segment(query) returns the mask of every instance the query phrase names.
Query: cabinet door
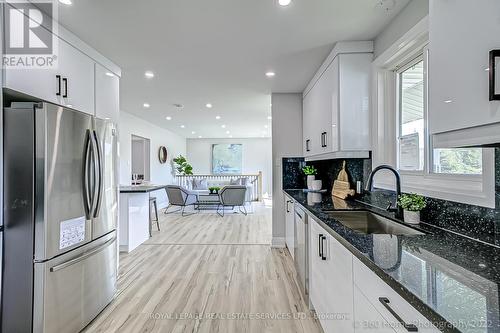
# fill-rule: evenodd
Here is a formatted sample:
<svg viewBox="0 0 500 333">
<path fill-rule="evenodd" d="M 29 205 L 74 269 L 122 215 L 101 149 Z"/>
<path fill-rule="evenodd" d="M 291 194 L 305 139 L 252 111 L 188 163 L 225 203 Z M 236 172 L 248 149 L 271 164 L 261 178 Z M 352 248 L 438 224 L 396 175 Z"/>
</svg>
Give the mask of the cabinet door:
<svg viewBox="0 0 500 333">
<path fill-rule="evenodd" d="M 370 76 L 372 57 L 372 53 L 362 53 L 358 54 L 342 54 L 338 56 L 339 60 L 339 75 L 338 102 L 337 121 L 338 121 L 340 148 L 341 151 L 366 151 L 370 150 L 370 117 L 369 113 L 370 97 Z"/>
<path fill-rule="evenodd" d="M 285 235 L 286 245 L 293 259 L 294 257 L 294 234 L 295 236 L 294 227 L 294 212 L 293 201 L 289 197 L 285 195 L 284 199 L 285 215 Z"/>
<path fill-rule="evenodd" d="M 500 121 L 500 101 L 489 101 L 489 50 L 499 49 L 500 21 L 497 16 L 500 11 L 500 0 L 482 0 L 478 1 L 460 0 L 431 0 L 429 11 L 429 124 L 431 134 L 492 123 Z"/>
<path fill-rule="evenodd" d="M 94 61 L 72 46 L 61 39 L 59 41 L 59 65 L 57 71 L 62 77 L 62 93 L 58 103 L 63 105 L 88 114 L 94 115 Z"/>
<path fill-rule="evenodd" d="M 95 62 L 95 113 L 97 118 L 104 119 L 108 119 L 117 124 L 119 121 L 119 77 L 99 64 Z"/>
<path fill-rule="evenodd" d="M 318 223 L 311 219 L 311 237 L 310 239 L 311 249 L 310 263 L 311 261 L 310 291 L 311 301 L 314 306 L 320 322 L 325 332 L 341 332 L 345 333 L 354 332 L 353 323 L 353 290 L 352 267 L 352 256 L 350 252 L 333 237 L 324 230 Z"/>
<path fill-rule="evenodd" d="M 436 333 L 440 332 L 436 327 L 404 299 L 393 289 L 382 280 L 370 269 L 360 261 L 354 258 L 353 270 L 354 274 L 354 283 L 359 290 L 380 314 L 394 329 L 397 333 L 406 333 L 409 331 L 401 325 L 396 316 L 402 319 L 407 325 L 414 325 L 418 328 L 418 332 L 427 333 Z"/>
<path fill-rule="evenodd" d="M 307 156 L 317 155 L 317 154 L 321 153 L 320 135 L 321 131 L 320 123 L 321 121 L 321 114 L 320 110 L 321 106 L 320 99 L 320 88 L 317 83 L 316 83 L 308 93 L 305 97 L 306 105 L 307 108 L 303 115 L 307 123 L 307 140 L 309 140 L 309 150 Z"/>
<path fill-rule="evenodd" d="M 325 133 L 324 144 L 323 149 L 325 153 L 330 152 L 335 152 L 339 150 L 338 129 L 338 105 L 339 83 L 339 57 L 337 56 L 324 73 L 322 78 L 324 83 L 323 93 L 324 107 L 322 114 L 321 125 L 322 123 L 322 132 Z"/>
<path fill-rule="evenodd" d="M 305 157 L 313 155 L 311 151 L 312 146 L 311 139 L 311 125 L 312 103 L 312 99 L 310 93 L 303 97 L 303 153 Z"/>
<path fill-rule="evenodd" d="M 373 306 L 363 294 L 359 290 L 355 285 L 354 290 L 354 309 L 355 331 L 356 333 L 363 332 L 391 333 L 397 332 L 389 326 L 388 322 L 384 318 Z"/>
</svg>

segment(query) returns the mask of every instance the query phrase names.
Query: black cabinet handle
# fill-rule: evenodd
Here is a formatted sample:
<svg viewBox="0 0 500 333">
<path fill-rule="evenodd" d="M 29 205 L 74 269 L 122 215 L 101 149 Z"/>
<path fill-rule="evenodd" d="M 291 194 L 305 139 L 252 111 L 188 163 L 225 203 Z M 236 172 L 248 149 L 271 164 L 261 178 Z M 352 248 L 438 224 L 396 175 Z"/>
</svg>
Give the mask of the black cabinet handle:
<svg viewBox="0 0 500 333">
<path fill-rule="evenodd" d="M 409 332 L 418 332 L 418 328 L 414 325 L 405 323 L 401 317 L 390 307 L 390 300 L 386 297 L 379 297 L 379 302 L 390 312 L 392 316 L 394 316 L 399 323 Z"/>
<path fill-rule="evenodd" d="M 322 132 L 321 135 L 321 144 L 323 148 L 327 147 L 327 132 Z"/>
<path fill-rule="evenodd" d="M 60 75 L 56 75 L 57 83 L 57 89 L 56 96 L 60 96 L 61 94 L 61 77 Z"/>
<path fill-rule="evenodd" d="M 322 240 L 321 242 L 323 235 L 324 234 L 319 234 L 318 237 L 318 256 L 321 257 L 322 257 Z"/>
<path fill-rule="evenodd" d="M 306 151 L 309 152 L 310 151 L 310 147 L 309 146 L 310 141 L 308 138 L 306 141 Z"/>
<path fill-rule="evenodd" d="M 64 93 L 62 97 L 67 98 L 68 96 L 68 80 L 67 78 L 63 78 L 62 80 L 64 84 Z"/>
<path fill-rule="evenodd" d="M 289 213 L 290 213 L 289 207 L 289 203 L 293 202 L 289 200 L 287 200 L 286 205 L 286 212 Z"/>
<path fill-rule="evenodd" d="M 323 235 L 322 234 L 321 241 L 321 259 L 323 260 L 327 260 L 327 259 L 324 253 L 324 245 L 323 241 L 327 240 L 325 239 L 327 238 Z"/>
</svg>

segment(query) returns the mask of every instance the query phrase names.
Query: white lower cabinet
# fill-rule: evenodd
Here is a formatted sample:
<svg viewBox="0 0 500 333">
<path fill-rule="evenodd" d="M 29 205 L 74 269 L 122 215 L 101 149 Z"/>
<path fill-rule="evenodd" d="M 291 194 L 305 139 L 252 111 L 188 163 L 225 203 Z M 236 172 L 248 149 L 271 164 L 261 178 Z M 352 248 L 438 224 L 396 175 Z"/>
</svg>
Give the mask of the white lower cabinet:
<svg viewBox="0 0 500 333">
<path fill-rule="evenodd" d="M 435 326 L 388 285 L 323 228 L 309 213 L 309 290 L 310 302 L 325 333 L 351 333 L 366 332 L 389 333 L 406 333 L 411 332 L 436 333 L 440 332 Z"/>
<path fill-rule="evenodd" d="M 286 195 L 284 196 L 285 216 L 285 237 L 286 245 L 293 259 L 294 257 L 294 245 L 295 247 L 294 240 L 295 236 L 294 225 L 294 201 Z"/>
<path fill-rule="evenodd" d="M 354 332 L 353 319 L 353 287 L 352 264 L 352 254 L 342 245 L 329 234 L 309 215 L 310 235 L 309 241 L 310 247 L 310 276 L 309 280 L 310 300 L 314 308 L 325 333 L 336 333 L 340 332 L 345 333 Z"/>
<path fill-rule="evenodd" d="M 359 291 L 372 306 L 377 313 L 367 314 L 367 303 L 363 302 L 359 304 L 355 302 L 354 306 L 355 320 L 356 323 L 369 322 L 373 320 L 380 321 L 380 323 L 391 327 L 392 331 L 384 327 L 377 329 L 371 329 L 372 332 L 395 332 L 402 333 L 413 332 L 436 333 L 441 332 L 434 325 L 417 310 L 406 301 L 393 289 L 381 279 L 369 268 L 356 258 L 353 259 L 353 271 L 355 287 L 359 289 Z M 355 331 L 364 332 L 361 328 Z"/>
<path fill-rule="evenodd" d="M 396 332 L 389 324 L 385 319 L 375 308 L 368 300 L 365 296 L 359 289 L 356 285 L 354 288 L 354 310 L 355 332 L 371 332 L 388 333 L 392 333 Z"/>
</svg>

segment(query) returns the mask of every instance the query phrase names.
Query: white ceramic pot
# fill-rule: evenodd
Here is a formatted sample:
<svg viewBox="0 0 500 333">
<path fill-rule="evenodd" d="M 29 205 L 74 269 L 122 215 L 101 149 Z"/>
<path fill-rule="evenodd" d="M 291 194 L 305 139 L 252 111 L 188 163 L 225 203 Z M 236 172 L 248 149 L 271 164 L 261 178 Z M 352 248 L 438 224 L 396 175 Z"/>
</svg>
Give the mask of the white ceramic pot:
<svg viewBox="0 0 500 333">
<path fill-rule="evenodd" d="M 314 204 L 322 202 L 322 197 L 321 193 L 314 193 L 311 192 L 307 193 L 307 202 L 309 206 L 313 206 Z"/>
<path fill-rule="evenodd" d="M 322 187 L 322 181 L 320 180 L 313 180 L 311 183 L 311 189 L 315 191 L 320 191 Z"/>
<path fill-rule="evenodd" d="M 308 189 L 312 189 L 312 183 L 315 179 L 315 175 L 307 175 L 307 187 Z"/>
<path fill-rule="evenodd" d="M 414 224 L 419 224 L 420 222 L 420 211 L 413 211 L 403 210 L 404 218 L 405 223 Z"/>
</svg>

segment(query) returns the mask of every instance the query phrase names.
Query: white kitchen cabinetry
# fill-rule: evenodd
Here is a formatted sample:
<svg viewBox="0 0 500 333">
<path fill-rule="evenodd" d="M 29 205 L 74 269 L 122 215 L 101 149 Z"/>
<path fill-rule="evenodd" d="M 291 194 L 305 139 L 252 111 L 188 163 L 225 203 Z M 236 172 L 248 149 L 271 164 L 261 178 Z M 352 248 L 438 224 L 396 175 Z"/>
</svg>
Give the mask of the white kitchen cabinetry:
<svg viewBox="0 0 500 333">
<path fill-rule="evenodd" d="M 93 115 L 95 114 L 94 98 L 94 61 L 78 50 L 64 41 L 59 40 L 59 66 L 56 71 L 61 75 L 61 95 L 59 104 L 87 113 Z"/>
<path fill-rule="evenodd" d="M 341 157 L 366 157 L 370 148 L 369 104 L 370 88 L 370 76 L 372 56 L 372 44 L 364 42 L 350 42 L 346 43 L 338 43 L 330 55 L 310 82 L 303 95 L 303 127 L 304 155 L 310 159 L 319 159 Z"/>
<path fill-rule="evenodd" d="M 294 201 L 286 195 L 284 196 L 285 216 L 285 237 L 286 245 L 293 259 L 294 257 L 294 245 L 295 247 L 294 240 L 295 235 L 294 226 Z"/>
<path fill-rule="evenodd" d="M 412 332 L 411 327 L 404 327 L 403 322 L 408 325 L 414 325 L 418 332 L 431 333 L 436 333 L 440 332 L 437 328 L 418 311 L 414 308 L 406 301 L 393 289 L 382 280 L 369 268 L 356 258 L 353 259 L 353 272 L 355 285 L 377 312 L 385 319 L 380 324 L 388 323 L 393 328 L 395 332 L 402 333 Z M 373 320 L 375 314 L 368 314 L 366 308 L 367 304 L 354 302 L 355 321 L 358 323 Z M 390 331 L 385 331 L 381 330 L 381 332 L 392 332 Z M 358 332 L 363 330 L 355 330 Z"/>
<path fill-rule="evenodd" d="M 497 16 L 500 11 L 500 0 L 480 0 L 476 1 L 464 0 L 430 0 L 429 16 L 429 119 L 430 133 L 434 134 L 500 122 L 500 101 L 489 101 L 489 71 L 489 52 L 494 49 L 500 49 L 500 21 Z"/>
<path fill-rule="evenodd" d="M 115 123 L 119 123 L 119 77 L 103 66 L 96 63 L 95 66 L 95 114 L 97 118 L 104 119 L 109 119 Z"/>
<path fill-rule="evenodd" d="M 310 276 L 309 280 L 310 300 L 317 314 L 323 330 L 327 333 L 331 332 L 333 333 L 340 332 L 345 333 L 354 332 L 353 321 L 353 287 L 352 264 L 352 254 L 342 245 L 329 234 L 309 215 L 310 226 L 309 253 Z"/>
<path fill-rule="evenodd" d="M 94 115 L 94 61 L 64 41 L 60 39 L 58 41 L 58 63 L 57 68 L 51 69 L 5 69 L 4 87 L 50 102 L 70 107 L 83 112 Z"/>
<path fill-rule="evenodd" d="M 354 286 L 354 309 L 355 331 L 357 333 L 361 332 L 392 333 L 396 332 L 389 324 L 385 319 L 375 308 L 368 300 L 360 290 L 357 286 Z"/>
</svg>

